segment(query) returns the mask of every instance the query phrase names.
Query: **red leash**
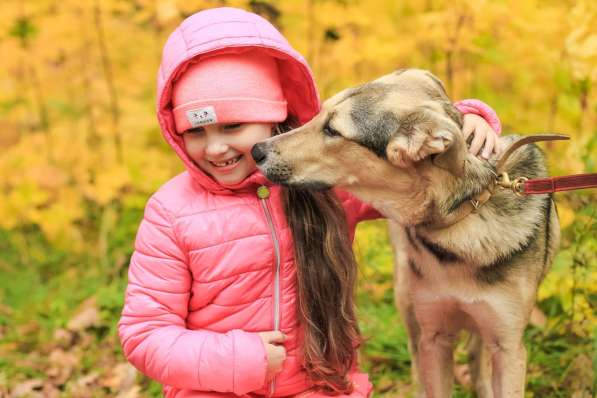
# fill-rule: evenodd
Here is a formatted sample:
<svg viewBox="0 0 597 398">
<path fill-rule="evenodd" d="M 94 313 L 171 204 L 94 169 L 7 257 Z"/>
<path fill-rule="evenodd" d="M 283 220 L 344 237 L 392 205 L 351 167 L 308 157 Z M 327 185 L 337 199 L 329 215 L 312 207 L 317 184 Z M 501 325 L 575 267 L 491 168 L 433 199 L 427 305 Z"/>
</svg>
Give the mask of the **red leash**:
<svg viewBox="0 0 597 398">
<path fill-rule="evenodd" d="M 591 173 L 589 174 L 582 174 L 536 179 L 529 179 L 523 182 L 521 187 L 519 193 L 527 195 L 532 194 L 541 194 L 572 190 L 589 188 L 593 188 L 597 187 L 597 173 Z"/>
<path fill-rule="evenodd" d="M 597 173 L 571 175 L 545 178 L 531 179 L 524 177 L 518 177 L 512 180 L 504 170 L 506 162 L 510 155 L 519 148 L 532 142 L 560 140 L 569 140 L 568 136 L 557 134 L 541 134 L 522 137 L 511 143 L 504 151 L 502 155 L 498 160 L 496 168 L 498 177 L 496 181 L 496 185 L 502 188 L 511 189 L 515 194 L 522 195 L 553 193 L 555 192 L 597 187 Z"/>
</svg>

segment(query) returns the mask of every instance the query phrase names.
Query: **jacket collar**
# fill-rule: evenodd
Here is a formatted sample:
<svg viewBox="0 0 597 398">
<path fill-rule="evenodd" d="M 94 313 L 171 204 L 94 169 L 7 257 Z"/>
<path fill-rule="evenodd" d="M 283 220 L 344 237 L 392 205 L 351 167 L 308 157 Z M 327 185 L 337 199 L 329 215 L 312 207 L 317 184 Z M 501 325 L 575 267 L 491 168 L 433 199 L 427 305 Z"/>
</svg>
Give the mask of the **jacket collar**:
<svg viewBox="0 0 597 398">
<path fill-rule="evenodd" d="M 207 175 L 195 166 L 194 169 L 187 168 L 187 169 L 195 181 L 205 189 L 214 194 L 223 195 L 234 195 L 240 193 L 256 192 L 257 188 L 261 186 L 271 186 L 275 184 L 269 180 L 258 170 L 252 173 L 239 183 L 231 185 L 223 185 L 219 183 L 210 176 Z"/>
</svg>

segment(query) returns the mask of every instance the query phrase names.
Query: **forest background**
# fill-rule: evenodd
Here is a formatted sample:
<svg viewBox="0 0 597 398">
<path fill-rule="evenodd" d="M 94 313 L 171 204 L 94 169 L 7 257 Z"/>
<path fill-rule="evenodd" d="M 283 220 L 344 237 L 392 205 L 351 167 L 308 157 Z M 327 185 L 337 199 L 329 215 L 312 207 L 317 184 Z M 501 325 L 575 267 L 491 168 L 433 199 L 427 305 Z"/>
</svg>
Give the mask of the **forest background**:
<svg viewBox="0 0 597 398">
<path fill-rule="evenodd" d="M 560 0 L 502 0 L 498 1 L 384 0 L 227 1 L 172 0 L 20 1 L 4 0 L 0 5 L 0 329 L 0 397 L 159 397 L 161 386 L 139 375 L 123 358 L 116 332 L 134 237 L 147 198 L 163 183 L 182 170 L 182 165 L 161 137 L 154 113 L 155 79 L 162 46 L 168 35 L 183 18 L 203 8 L 230 4 L 252 10 L 271 20 L 310 62 L 323 99 L 344 88 L 367 81 L 398 68 L 415 66 L 430 69 L 442 79 L 453 99 L 478 98 L 490 104 L 500 116 L 506 133 L 557 132 L 571 135 L 571 142 L 544 144 L 552 175 L 597 171 L 597 2 Z M 539 292 L 538 306 L 524 338 L 529 354 L 527 397 L 590 397 L 595 395 L 597 266 L 596 190 L 556 194 L 563 235 L 561 250 Z M 363 366 L 372 374 L 377 397 L 410 397 L 412 393 L 405 333 L 392 302 L 392 257 L 383 220 L 360 225 L 354 247 L 361 265 L 358 299 L 362 331 L 369 338 L 362 351 Z M 457 397 L 471 397 L 463 345 L 457 351 Z"/>
</svg>

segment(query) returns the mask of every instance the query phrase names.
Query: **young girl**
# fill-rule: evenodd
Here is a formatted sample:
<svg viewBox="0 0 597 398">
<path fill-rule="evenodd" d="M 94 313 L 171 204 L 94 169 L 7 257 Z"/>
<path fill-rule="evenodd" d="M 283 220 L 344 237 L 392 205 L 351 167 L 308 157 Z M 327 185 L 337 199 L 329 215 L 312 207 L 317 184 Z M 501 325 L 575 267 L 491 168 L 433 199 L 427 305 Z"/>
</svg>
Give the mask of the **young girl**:
<svg viewBox="0 0 597 398">
<path fill-rule="evenodd" d="M 129 281 L 119 331 L 125 355 L 140 371 L 163 384 L 165 397 L 287 396 L 318 397 L 337 395 L 344 397 L 368 397 L 372 389 L 367 376 L 357 371 L 356 350 L 361 341 L 352 301 L 356 270 L 351 244 L 357 221 L 379 216 L 374 210 L 345 193 L 296 191 L 273 185 L 258 172 L 249 151 L 255 143 L 308 121 L 319 111 L 319 99 L 313 78 L 305 61 L 270 23 L 257 15 L 231 8 L 205 10 L 189 17 L 171 34 L 164 48 L 158 79 L 158 117 L 163 135 L 188 169 L 168 182 L 149 199 L 137 236 L 129 271 Z M 486 157 L 492 151 L 495 135 L 483 118 L 474 115 L 465 117 L 465 134 L 474 133 L 473 150 L 478 151 L 483 143 Z M 467 112 L 497 120 L 491 110 L 474 100 L 462 105 Z"/>
</svg>

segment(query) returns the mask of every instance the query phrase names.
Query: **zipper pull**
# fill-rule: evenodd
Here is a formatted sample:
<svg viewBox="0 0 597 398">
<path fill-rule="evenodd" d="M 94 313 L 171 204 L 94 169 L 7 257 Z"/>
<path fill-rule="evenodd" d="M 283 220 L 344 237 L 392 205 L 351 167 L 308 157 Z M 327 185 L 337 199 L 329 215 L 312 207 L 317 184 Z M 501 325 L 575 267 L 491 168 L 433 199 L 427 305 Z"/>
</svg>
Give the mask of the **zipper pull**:
<svg viewBox="0 0 597 398">
<path fill-rule="evenodd" d="M 270 191 L 268 187 L 263 185 L 261 186 L 259 186 L 257 190 L 257 196 L 261 199 L 267 199 L 270 195 Z"/>
</svg>

